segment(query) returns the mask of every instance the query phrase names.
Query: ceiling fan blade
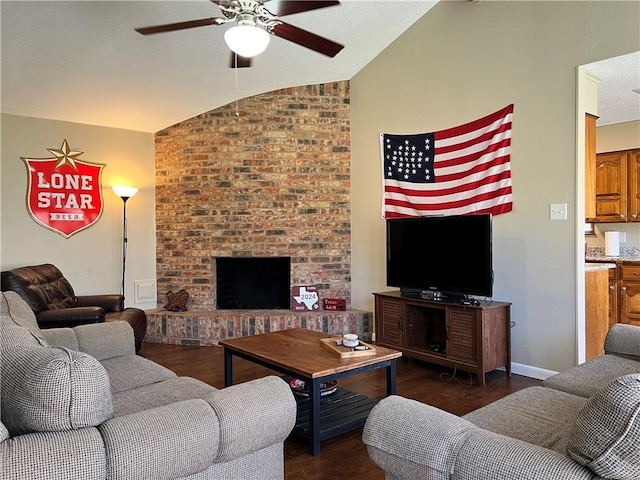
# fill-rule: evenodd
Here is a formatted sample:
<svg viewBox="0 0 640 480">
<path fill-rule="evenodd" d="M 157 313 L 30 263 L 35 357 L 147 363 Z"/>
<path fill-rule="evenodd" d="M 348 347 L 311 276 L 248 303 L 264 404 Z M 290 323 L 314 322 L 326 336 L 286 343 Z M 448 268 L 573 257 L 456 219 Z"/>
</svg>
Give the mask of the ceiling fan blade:
<svg viewBox="0 0 640 480">
<path fill-rule="evenodd" d="M 344 47 L 344 46 L 330 40 L 289 24 L 282 23 L 272 28 L 272 33 L 277 36 L 330 57 L 335 57 Z"/>
<path fill-rule="evenodd" d="M 146 27 L 138 28 L 134 29 L 141 34 L 146 35 L 167 32 L 203 26 L 215 25 L 219 25 L 226 22 L 226 20 L 219 18 L 213 17 L 211 18 L 207 18 L 182 22 Z"/>
<path fill-rule="evenodd" d="M 251 57 L 245 57 L 241 56 L 231 51 L 230 64 L 230 68 L 244 68 L 251 67 Z"/>
<path fill-rule="evenodd" d="M 221 6 L 232 8 L 231 7 L 237 6 L 237 4 L 235 4 L 233 0 L 210 0 L 211 2 Z"/>
<path fill-rule="evenodd" d="M 276 16 L 284 16 L 337 5 L 341 3 L 337 0 L 268 0 L 268 4 L 266 1 L 265 7 Z"/>
</svg>

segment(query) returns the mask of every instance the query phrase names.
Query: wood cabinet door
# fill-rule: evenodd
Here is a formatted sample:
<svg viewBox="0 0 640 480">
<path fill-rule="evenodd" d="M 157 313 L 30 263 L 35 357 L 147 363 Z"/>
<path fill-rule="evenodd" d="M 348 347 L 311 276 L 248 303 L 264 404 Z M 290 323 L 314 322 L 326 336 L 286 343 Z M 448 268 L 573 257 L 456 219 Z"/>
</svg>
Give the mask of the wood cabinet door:
<svg viewBox="0 0 640 480">
<path fill-rule="evenodd" d="M 477 364 L 477 351 L 475 311 L 473 309 L 453 308 L 447 308 L 447 358 L 473 364 Z"/>
<path fill-rule="evenodd" d="M 402 324 L 403 326 L 403 301 L 385 297 L 377 297 L 378 307 L 378 314 L 376 338 L 377 342 L 385 345 L 402 347 L 404 344 Z"/>
<path fill-rule="evenodd" d="M 620 322 L 629 324 L 638 325 L 640 326 L 640 283 L 622 282 L 621 287 L 621 296 L 620 294 L 621 303 Z"/>
<path fill-rule="evenodd" d="M 619 285 L 617 280 L 610 281 L 609 282 L 609 327 L 610 327 L 619 322 L 619 300 L 618 302 L 619 294 Z"/>
<path fill-rule="evenodd" d="M 628 198 L 628 221 L 636 222 L 640 222 L 640 149 L 638 149 L 627 152 L 627 164 L 628 186 L 627 196 Z"/>
<path fill-rule="evenodd" d="M 600 222 L 623 222 L 627 220 L 627 156 L 625 152 L 612 152 L 597 155 L 596 164 L 596 216 L 595 221 Z"/>
</svg>

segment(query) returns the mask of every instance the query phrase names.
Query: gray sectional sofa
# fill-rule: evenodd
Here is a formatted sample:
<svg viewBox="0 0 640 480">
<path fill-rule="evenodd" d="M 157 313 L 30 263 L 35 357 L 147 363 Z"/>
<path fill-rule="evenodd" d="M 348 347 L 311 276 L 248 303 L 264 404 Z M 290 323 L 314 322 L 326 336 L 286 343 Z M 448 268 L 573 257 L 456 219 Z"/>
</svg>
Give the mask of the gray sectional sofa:
<svg viewBox="0 0 640 480">
<path fill-rule="evenodd" d="M 282 479 L 284 475 L 284 441 L 294 427 L 297 406 L 290 388 L 281 378 L 271 376 L 219 390 L 192 378 L 178 377 L 171 371 L 136 354 L 133 330 L 127 322 L 113 322 L 40 330 L 30 307 L 15 292 L 2 292 L 0 299 L 0 372 L 1 378 L 0 479 L 129 480 L 209 479 L 248 480 Z"/>
<path fill-rule="evenodd" d="M 371 412 L 363 430 L 363 438 L 371 458 L 386 471 L 386 480 L 572 480 L 601 479 L 640 480 L 640 327 L 619 324 L 612 327 L 607 336 L 604 355 L 548 379 L 540 386 L 526 388 L 461 417 L 407 398 L 392 396 L 382 400 Z"/>
</svg>

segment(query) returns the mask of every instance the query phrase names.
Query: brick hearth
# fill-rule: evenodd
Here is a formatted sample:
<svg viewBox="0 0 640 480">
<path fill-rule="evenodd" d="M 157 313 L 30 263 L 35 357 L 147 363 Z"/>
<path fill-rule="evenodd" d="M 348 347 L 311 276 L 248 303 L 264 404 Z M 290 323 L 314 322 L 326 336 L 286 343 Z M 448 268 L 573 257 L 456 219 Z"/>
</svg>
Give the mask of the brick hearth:
<svg viewBox="0 0 640 480">
<path fill-rule="evenodd" d="M 173 312 L 159 309 L 147 311 L 148 325 L 145 342 L 208 346 L 217 344 L 220 340 L 270 332 L 292 328 L 305 328 L 334 335 L 341 335 L 345 333 L 356 333 L 367 342 L 371 339 L 372 317 L 370 312 L 357 310 L 341 311 L 294 312 L 289 310 L 229 310 Z"/>
</svg>

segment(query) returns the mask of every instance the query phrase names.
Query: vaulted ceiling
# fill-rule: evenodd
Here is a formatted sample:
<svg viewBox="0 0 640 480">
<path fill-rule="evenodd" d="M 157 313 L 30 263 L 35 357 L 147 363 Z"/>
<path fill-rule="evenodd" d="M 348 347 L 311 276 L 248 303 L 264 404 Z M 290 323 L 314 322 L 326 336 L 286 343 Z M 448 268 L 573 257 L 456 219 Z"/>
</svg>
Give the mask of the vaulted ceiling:
<svg viewBox="0 0 640 480">
<path fill-rule="evenodd" d="M 355 74 L 432 7 L 438 1 L 382 0 L 342 0 L 340 5 L 286 16 L 286 22 L 346 46 L 334 59 L 274 36 L 265 52 L 254 59 L 252 68 L 229 69 L 230 54 L 222 35 L 232 25 L 208 26 L 147 36 L 137 33 L 134 28 L 220 16 L 220 7 L 208 0 L 171 1 L 4 1 L 0 2 L 2 82 L 2 112 L 6 113 L 153 132 L 241 98 L 286 87 L 351 79 Z"/>
<path fill-rule="evenodd" d="M 0 5 L 1 35 L 1 111 L 5 113 L 152 132 L 245 97 L 286 87 L 351 79 L 354 75 L 436 4 L 438 0 L 341 0 L 341 5 L 285 16 L 286 22 L 346 46 L 334 59 L 274 36 L 267 51 L 255 58 L 251 68 L 229 69 L 229 52 L 222 35 L 232 25 L 208 26 L 144 37 L 133 29 L 139 27 L 221 16 L 220 8 L 209 0 L 79 1 L 1 1 Z M 640 119 L 640 96 L 630 90 L 640 88 L 640 52 L 587 66 L 587 70 L 599 77 L 600 125 Z M 474 8 L 474 2 L 467 2 L 469 8 Z"/>
</svg>

